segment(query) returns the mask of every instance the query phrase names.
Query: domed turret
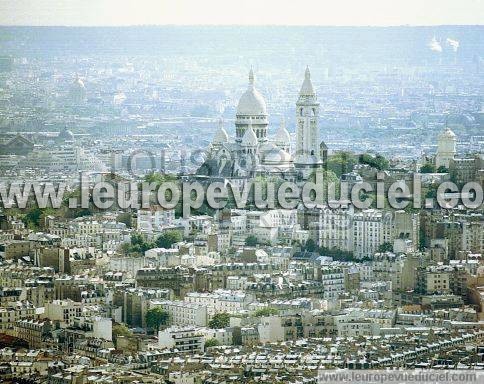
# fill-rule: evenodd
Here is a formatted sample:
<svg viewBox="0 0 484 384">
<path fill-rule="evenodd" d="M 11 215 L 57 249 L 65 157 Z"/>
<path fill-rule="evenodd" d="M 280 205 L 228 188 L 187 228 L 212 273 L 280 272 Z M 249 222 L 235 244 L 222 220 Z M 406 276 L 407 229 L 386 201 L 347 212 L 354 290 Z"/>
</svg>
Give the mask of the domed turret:
<svg viewBox="0 0 484 384">
<path fill-rule="evenodd" d="M 258 146 L 258 139 L 252 127 L 252 123 L 250 120 L 249 123 L 248 127 L 245 132 L 241 142 L 242 147 L 249 147 L 254 148 Z"/>
<path fill-rule="evenodd" d="M 85 87 L 84 82 L 80 79 L 78 75 L 76 74 L 75 80 L 74 80 L 72 85 L 74 89 L 75 88 L 80 88 L 85 89 Z"/>
<path fill-rule="evenodd" d="M 236 114 L 236 140 L 240 142 L 248 126 L 249 120 L 252 120 L 255 134 L 259 141 L 266 141 L 267 137 L 268 115 L 265 101 L 263 96 L 259 93 L 255 87 L 255 78 L 252 68 L 249 73 L 249 82 L 248 89 L 244 92 L 239 101 Z"/>
<path fill-rule="evenodd" d="M 274 137 L 274 142 L 277 146 L 285 151 L 289 151 L 290 145 L 290 135 L 286 128 L 285 124 L 285 120 L 286 119 L 282 118 L 280 126 Z"/>
<path fill-rule="evenodd" d="M 74 141 L 74 136 L 72 132 L 73 131 L 68 130 L 67 127 L 64 127 L 62 131 L 60 131 L 58 136 L 57 138 L 59 142 L 70 142 Z"/>
<path fill-rule="evenodd" d="M 286 165 L 292 162 L 292 158 L 290 154 L 284 150 L 274 146 L 273 148 L 265 152 L 263 160 L 264 164 L 269 165 L 273 165 L 277 166 Z"/>
<path fill-rule="evenodd" d="M 251 68 L 249 75 L 249 84 L 248 88 L 241 97 L 239 101 L 236 114 L 241 115 L 252 116 L 267 115 L 266 103 L 263 97 L 255 87 L 255 82 L 253 70 Z"/>
<path fill-rule="evenodd" d="M 219 126 L 218 130 L 215 135 L 213 139 L 212 144 L 217 145 L 223 144 L 228 142 L 229 138 L 229 137 L 223 126 L 223 121 L 221 118 L 219 121 Z"/>
</svg>

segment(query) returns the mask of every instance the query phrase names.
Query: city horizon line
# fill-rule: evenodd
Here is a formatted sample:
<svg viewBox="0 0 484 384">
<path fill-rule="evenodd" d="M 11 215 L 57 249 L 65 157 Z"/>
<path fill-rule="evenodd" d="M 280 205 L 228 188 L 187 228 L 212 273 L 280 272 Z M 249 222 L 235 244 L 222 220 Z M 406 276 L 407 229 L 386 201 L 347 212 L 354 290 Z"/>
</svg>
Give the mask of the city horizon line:
<svg viewBox="0 0 484 384">
<path fill-rule="evenodd" d="M 407 24 L 389 24 L 385 25 L 375 24 L 305 24 L 207 24 L 203 23 L 197 24 L 183 24 L 118 24 L 114 25 L 102 24 L 41 24 L 0 24 L 0 28 L 11 27 L 42 28 L 54 27 L 63 28 L 117 28 L 124 27 L 128 28 L 137 27 L 245 27 L 249 28 L 258 27 L 279 27 L 302 28 L 400 28 L 404 27 L 415 28 L 430 28 L 453 27 L 484 27 L 484 23 L 480 24 Z"/>
</svg>

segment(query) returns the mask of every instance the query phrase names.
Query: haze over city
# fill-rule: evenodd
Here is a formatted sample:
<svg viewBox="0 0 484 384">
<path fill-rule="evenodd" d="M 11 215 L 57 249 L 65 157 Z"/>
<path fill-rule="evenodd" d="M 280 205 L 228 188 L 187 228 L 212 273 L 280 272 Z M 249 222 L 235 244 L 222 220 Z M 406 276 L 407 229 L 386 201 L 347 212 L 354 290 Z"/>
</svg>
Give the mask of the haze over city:
<svg viewBox="0 0 484 384">
<path fill-rule="evenodd" d="M 109 0 L 41 0 L 33 2 L 26 0 L 0 0 L 0 25 L 57 26 L 116 26 L 139 25 L 311 25 L 356 26 L 421 25 L 482 25 L 484 18 L 482 0 L 428 0 L 424 1 L 414 0 L 401 1 L 369 0 L 362 1 L 354 0 L 330 1 L 306 0 L 304 4 L 274 0 L 259 1 L 255 0 L 238 1 L 210 0 L 201 1 L 191 0 L 170 1 L 164 0 L 129 0 L 125 1 Z"/>
<path fill-rule="evenodd" d="M 0 382 L 30 384 L 144 383 L 161 384 L 285 384 L 425 382 L 468 383 L 483 381 L 484 357 L 484 25 L 484 4 L 480 0 L 337 1 L 138 1 L 0 1 Z"/>
</svg>

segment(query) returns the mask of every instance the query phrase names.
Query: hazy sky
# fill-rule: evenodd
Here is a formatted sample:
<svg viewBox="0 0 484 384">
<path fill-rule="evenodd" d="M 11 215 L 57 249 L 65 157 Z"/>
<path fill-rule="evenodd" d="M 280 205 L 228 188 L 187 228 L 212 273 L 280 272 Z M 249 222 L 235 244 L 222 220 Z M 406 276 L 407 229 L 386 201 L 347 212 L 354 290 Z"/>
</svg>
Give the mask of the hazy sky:
<svg viewBox="0 0 484 384">
<path fill-rule="evenodd" d="M 484 0 L 299 0 L 130 0 L 0 0 L 0 25 L 129 25 L 152 24 L 188 24 L 299 25 L 398 25 L 484 24 Z"/>
</svg>

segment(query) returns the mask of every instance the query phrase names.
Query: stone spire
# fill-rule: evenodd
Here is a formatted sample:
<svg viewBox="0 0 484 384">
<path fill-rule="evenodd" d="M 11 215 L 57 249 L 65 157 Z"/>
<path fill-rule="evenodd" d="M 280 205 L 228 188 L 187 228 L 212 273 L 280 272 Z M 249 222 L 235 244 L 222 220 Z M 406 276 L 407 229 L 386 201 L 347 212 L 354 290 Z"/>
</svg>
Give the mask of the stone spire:
<svg viewBox="0 0 484 384">
<path fill-rule="evenodd" d="M 249 88 L 254 87 L 255 79 L 254 74 L 252 66 L 249 72 Z"/>
<path fill-rule="evenodd" d="M 300 95 L 303 96 L 314 96 L 315 94 L 312 84 L 310 76 L 310 71 L 308 66 L 307 65 L 305 72 L 305 77 L 300 91 Z"/>
</svg>

